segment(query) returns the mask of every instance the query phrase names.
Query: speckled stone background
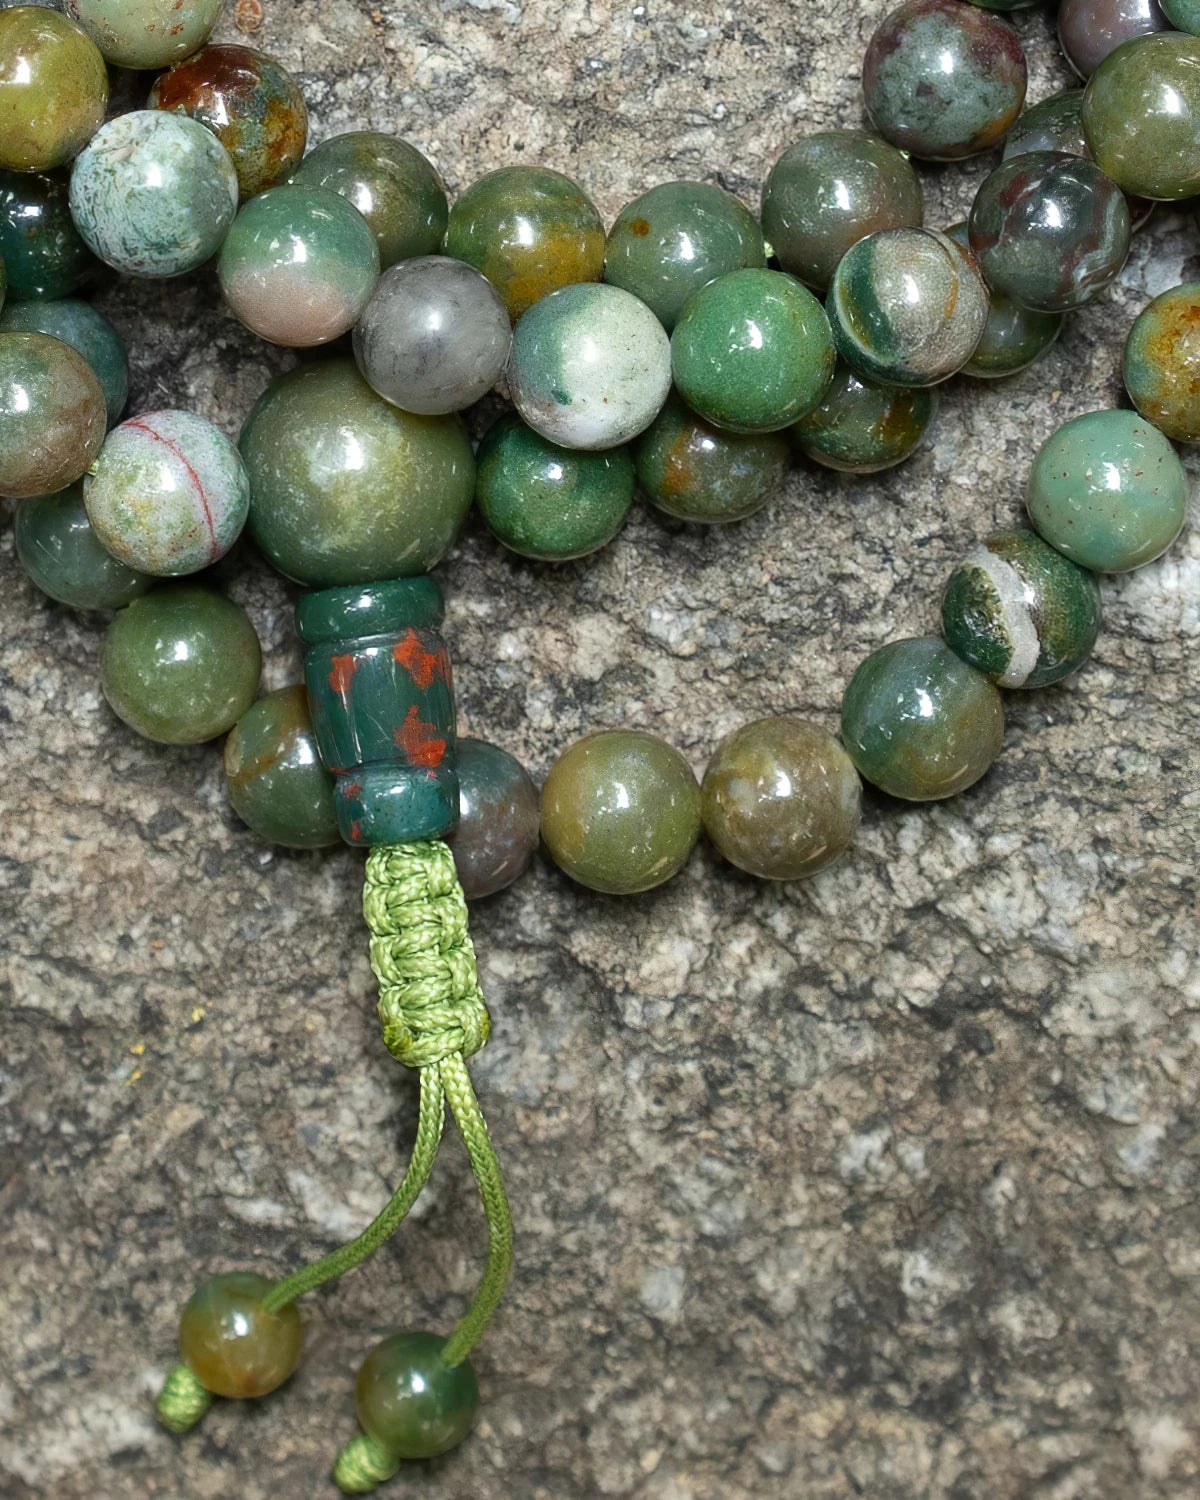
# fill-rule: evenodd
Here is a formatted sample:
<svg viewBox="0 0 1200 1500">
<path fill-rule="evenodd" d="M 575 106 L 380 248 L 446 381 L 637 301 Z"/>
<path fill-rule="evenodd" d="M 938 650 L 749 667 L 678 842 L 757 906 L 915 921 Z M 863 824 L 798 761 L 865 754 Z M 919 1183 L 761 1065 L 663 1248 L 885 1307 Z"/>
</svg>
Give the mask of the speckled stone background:
<svg viewBox="0 0 1200 1500">
<path fill-rule="evenodd" d="M 477 1358 L 486 1402 L 476 1436 L 456 1454 L 393 1485 L 427 1500 L 833 1500 L 1159 1500 L 1200 1495 L 1200 1140 L 1197 1136 L 1200 541 L 1196 517 L 1167 560 L 1104 587 L 1108 624 L 1093 662 L 1062 689 L 1012 696 L 1004 757 L 982 784 L 949 804 L 915 809 L 870 796 L 854 856 L 805 884 L 769 889 L 702 852 L 661 892 L 621 901 L 577 890 L 545 863 L 473 916 L 496 1038 L 473 1068 L 507 1172 L 520 1235 L 512 1293 Z M 352 1376 L 371 1342 L 397 1325 L 448 1329 L 475 1282 L 484 1239 L 466 1159 L 452 1142 L 414 1219 L 373 1263 L 307 1303 L 307 1356 L 296 1380 L 260 1407 L 221 1404 L 182 1442 L 155 1428 L 150 1401 L 173 1354 L 177 1312 L 197 1281 L 218 1268 L 290 1269 L 363 1228 L 401 1170 L 414 1119 L 415 1083 L 381 1047 L 358 908 L 361 858 L 272 853 L 227 809 L 216 747 L 172 751 L 139 741 L 109 713 L 96 684 L 100 625 L 42 600 L 17 570 L 5 525 L 0 579 L 3 937 L 10 951 L 2 1052 L 3 1212 L 0 1227 L 0 1492 L 8 1500 L 325 1497 L 327 1464 L 353 1427 Z M 537 774 L 583 729 L 629 723 L 666 735 L 701 769 L 717 738 L 744 719 L 786 709 L 834 726 L 841 687 L 861 655 L 891 637 L 931 630 L 947 568 L 978 536 L 1018 520 L 1034 447 L 1063 419 L 1120 400 L 1119 345 L 1147 296 L 1200 272 L 1193 215 L 1160 210 L 1114 292 L 1080 314 L 1040 366 L 1003 384 L 951 383 L 929 446 L 899 472 L 857 480 L 803 468 L 759 518 L 721 532 L 681 528 L 642 509 L 600 558 L 555 569 L 514 561 L 471 525 L 443 569 L 464 726 L 517 751 Z M 752 203 L 776 154 L 805 130 L 861 122 L 860 57 L 885 0 L 595 3 L 241 0 L 220 31 L 273 52 L 303 80 L 317 139 L 356 125 L 395 130 L 422 145 L 457 190 L 488 167 L 534 159 L 578 175 L 610 219 L 633 194 L 674 175 L 717 179 Z M 135 349 L 132 408 L 188 405 L 235 433 L 262 386 L 293 357 L 255 342 L 222 308 L 207 270 L 176 283 L 107 289 L 99 299 Z M 245 551 L 220 570 L 263 634 L 268 687 L 297 677 L 288 591 Z M 992 156 L 922 172 L 932 225 L 962 216 Z M 1019 12 L 1035 101 L 1068 82 L 1046 13 Z"/>
</svg>

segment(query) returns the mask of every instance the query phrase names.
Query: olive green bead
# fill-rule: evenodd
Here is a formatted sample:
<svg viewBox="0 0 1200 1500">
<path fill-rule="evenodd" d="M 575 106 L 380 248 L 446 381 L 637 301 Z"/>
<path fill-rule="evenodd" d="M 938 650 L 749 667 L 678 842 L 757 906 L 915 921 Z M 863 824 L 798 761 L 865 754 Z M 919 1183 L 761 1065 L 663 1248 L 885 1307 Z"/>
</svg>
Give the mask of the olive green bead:
<svg viewBox="0 0 1200 1500">
<path fill-rule="evenodd" d="M 365 1432 L 388 1452 L 403 1460 L 430 1459 L 457 1446 L 471 1431 L 479 1405 L 478 1383 L 469 1360 L 449 1368 L 441 1359 L 446 1340 L 429 1332 L 398 1332 L 372 1348 L 360 1368 L 355 1389 L 357 1416 Z"/>
<path fill-rule="evenodd" d="M 790 455 L 786 438 L 779 433 L 741 434 L 717 428 L 689 409 L 673 392 L 657 419 L 635 442 L 633 453 L 638 482 L 658 509 L 683 521 L 706 524 L 734 522 L 754 514 L 784 486 Z"/>
<path fill-rule="evenodd" d="M 23 500 L 14 517 L 14 539 L 18 555 L 33 584 L 53 599 L 74 608 L 90 610 L 118 609 L 149 590 L 156 580 L 123 564 L 104 548 L 88 520 L 80 484 L 75 484 L 57 493 Z"/>
<path fill-rule="evenodd" d="M 124 341 L 108 321 L 88 302 L 69 298 L 53 301 L 12 302 L 0 312 L 0 331 L 35 331 L 60 339 L 81 354 L 96 374 L 104 391 L 109 425 L 118 422 L 126 401 L 128 388 L 128 360 Z"/>
<path fill-rule="evenodd" d="M 635 729 L 592 732 L 566 749 L 553 766 L 542 790 L 542 837 L 552 858 L 570 877 L 590 889 L 609 894 L 628 894 L 650 889 L 669 879 L 682 867 L 697 842 L 700 828 L 700 792 L 694 773 L 680 752 L 652 735 Z"/>
<path fill-rule="evenodd" d="M 64 165 L 79 153 L 103 123 L 108 97 L 108 77 L 103 57 L 83 29 L 57 11 L 34 5 L 19 5 L 0 11 L 0 168 L 37 173 Z"/>
<path fill-rule="evenodd" d="M 81 479 L 97 456 L 104 441 L 107 419 L 104 391 L 94 371 L 81 354 L 63 341 L 37 331 L 0 331 L 0 498 L 19 498 L 54 493 Z"/>
<path fill-rule="evenodd" d="M 134 601 L 115 616 L 105 636 L 101 653 L 101 687 L 116 714 L 139 733 L 160 743 L 179 744 L 202 743 L 228 731 L 248 709 L 257 691 L 261 669 L 261 649 L 252 624 L 240 606 L 200 586 L 181 584 L 161 588 Z"/>
<path fill-rule="evenodd" d="M 1082 125 L 1089 150 L 1098 167 L 1124 191 L 1155 200 L 1179 200 L 1200 192 L 1200 38 L 1170 31 L 1139 37 L 1124 43 L 1104 58 L 1087 84 L 1082 107 Z"/>
<path fill-rule="evenodd" d="M 236 814 L 261 838 L 287 847 L 311 849 L 341 842 L 334 807 L 334 778 L 322 765 L 313 731 L 306 692 L 302 685 L 294 685 L 272 692 L 253 704 L 231 731 L 224 748 L 224 768 L 229 799 Z"/>
<path fill-rule="evenodd" d="M 913 801 L 944 799 L 969 787 L 985 773 L 1001 750 L 1004 722 L 1002 699 L 998 689 L 936 636 L 898 640 L 876 650 L 859 665 L 844 693 L 842 708 L 842 740 L 860 775 L 891 796 Z"/>
<path fill-rule="evenodd" d="M 930 387 L 902 387 L 881 384 L 857 373 L 845 360 L 839 360 L 831 383 L 820 404 L 790 429 L 791 441 L 807 457 L 831 469 L 864 475 L 898 465 L 910 456 L 920 444 L 936 412 L 936 393 Z"/>
<path fill-rule="evenodd" d="M 203 1386 L 216 1395 L 237 1400 L 263 1397 L 289 1379 L 299 1363 L 303 1335 L 299 1315 L 293 1303 L 274 1314 L 264 1312 L 260 1303 L 273 1284 L 267 1277 L 246 1271 L 215 1275 L 191 1296 L 180 1319 L 180 1356 Z"/>
</svg>

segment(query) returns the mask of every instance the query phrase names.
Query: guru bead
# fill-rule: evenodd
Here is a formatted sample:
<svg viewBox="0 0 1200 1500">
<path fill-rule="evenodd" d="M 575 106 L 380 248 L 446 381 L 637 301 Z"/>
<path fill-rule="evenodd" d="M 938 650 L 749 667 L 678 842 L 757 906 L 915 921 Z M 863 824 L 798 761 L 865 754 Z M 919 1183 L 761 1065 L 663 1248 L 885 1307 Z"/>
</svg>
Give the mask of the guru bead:
<svg viewBox="0 0 1200 1500">
<path fill-rule="evenodd" d="M 79 610 L 118 609 L 147 591 L 156 580 L 123 565 L 102 546 L 87 517 L 80 484 L 76 484 L 55 494 L 26 499 L 16 510 L 13 527 L 16 550 L 28 576 L 41 591 L 57 601 Z"/>
<path fill-rule="evenodd" d="M 320 760 L 303 685 L 294 685 L 271 692 L 253 704 L 237 722 L 224 744 L 224 768 L 227 792 L 235 814 L 260 838 L 287 847 L 309 849 L 337 843 L 340 839 L 334 808 L 334 780 Z"/>
<path fill-rule="evenodd" d="M 389 1453 L 402 1460 L 430 1459 L 460 1444 L 472 1429 L 479 1404 L 478 1384 L 469 1360 L 449 1368 L 441 1358 L 445 1340 L 437 1335 L 423 1332 L 402 1332 L 385 1339 L 371 1350 L 360 1368 L 355 1387 L 356 1412 L 363 1431 Z"/>
<path fill-rule="evenodd" d="M 1188 282 L 1160 294 L 1143 310 L 1131 328 L 1124 350 L 1123 375 L 1127 392 L 1137 410 L 1168 437 L 1179 442 L 1200 442 L 1200 282 Z"/>
<path fill-rule="evenodd" d="M 64 173 L 40 174 L 0 170 L 0 256 L 5 263 L 8 282 L 8 296 L 11 300 L 63 298 L 78 289 L 96 273 L 98 263 L 80 237 L 70 216 L 68 178 Z"/>
<path fill-rule="evenodd" d="M 661 511 L 683 521 L 706 524 L 740 521 L 759 511 L 783 486 L 789 466 L 789 445 L 780 433 L 742 434 L 715 427 L 694 412 L 673 392 L 657 419 L 636 442 L 633 452 L 638 484 Z"/>
<path fill-rule="evenodd" d="M 1179 200 L 1200 192 L 1200 38 L 1169 32 L 1125 42 L 1103 60 L 1087 86 L 1082 107 L 1082 122 L 1087 143 L 1096 164 L 1126 192 L 1157 200 Z"/>
<path fill-rule="evenodd" d="M 989 287 L 989 310 L 984 332 L 972 356 L 960 373 L 976 378 L 993 379 L 1016 373 L 1031 364 L 1055 342 L 1064 324 L 1065 314 L 1035 311 L 1022 306 L 1002 292 Z M 969 251 L 968 225 L 964 222 L 950 227 L 945 233 L 958 244 Z"/>
<path fill-rule="evenodd" d="M 0 167 L 22 171 L 44 171 L 68 163 L 84 147 L 103 123 L 108 97 L 108 76 L 102 56 L 82 28 L 56 11 L 33 5 L 19 5 L 0 11 Z"/>
<path fill-rule="evenodd" d="M 109 322 L 89 302 L 68 298 L 50 302 L 9 302 L 0 313 L 0 331 L 24 331 L 41 332 L 68 344 L 82 355 L 99 379 L 104 392 L 108 424 L 118 421 L 125 405 L 128 387 L 128 359 L 124 342 Z"/>
<path fill-rule="evenodd" d="M 76 350 L 60 340 L 38 332 L 0 331 L 0 498 L 19 498 L 53 493 L 75 482 L 86 472 L 100 450 L 107 424 L 104 392 L 94 371 Z"/>
<path fill-rule="evenodd" d="M 803 455 L 829 468 L 852 473 L 872 473 L 897 465 L 909 457 L 921 443 L 936 410 L 936 394 L 930 389 L 884 385 L 858 374 L 848 363 L 840 359 L 829 387 L 817 408 L 788 429 L 791 441 Z"/>
<path fill-rule="evenodd" d="M 444 610 L 440 590 L 430 578 L 423 577 L 317 592 L 301 598 L 296 609 L 296 630 L 306 647 L 304 673 L 315 737 L 324 763 L 336 776 L 334 800 L 339 829 L 346 842 L 360 845 L 399 844 L 441 837 L 452 829 L 458 817 L 459 791 L 454 768 L 455 715 L 448 654 L 438 630 Z"/>
<path fill-rule="evenodd" d="M 459 817 L 456 827 L 447 837 L 466 899 L 479 899 L 507 887 L 524 872 L 538 846 L 540 829 L 539 792 L 521 763 L 502 748 L 481 739 L 467 737 L 457 740 L 456 761 L 459 786 Z"/>
<path fill-rule="evenodd" d="M 265 1277 L 248 1271 L 215 1275 L 192 1295 L 181 1314 L 179 1337 L 181 1358 L 205 1388 L 217 1396 L 235 1399 L 259 1398 L 278 1388 L 293 1374 L 299 1363 L 303 1334 L 298 1311 L 291 1303 L 273 1315 L 264 1311 L 260 1303 L 274 1283 Z"/>
</svg>

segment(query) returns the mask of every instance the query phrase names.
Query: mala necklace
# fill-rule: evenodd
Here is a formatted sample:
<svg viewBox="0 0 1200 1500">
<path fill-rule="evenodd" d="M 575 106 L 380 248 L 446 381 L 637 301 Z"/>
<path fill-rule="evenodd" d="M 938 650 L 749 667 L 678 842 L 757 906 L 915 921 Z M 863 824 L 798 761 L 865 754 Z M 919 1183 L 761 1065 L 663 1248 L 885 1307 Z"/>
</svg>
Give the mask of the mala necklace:
<svg viewBox="0 0 1200 1500">
<path fill-rule="evenodd" d="M 489 1229 L 488 1259 L 476 1296 L 452 1333 L 398 1332 L 368 1353 L 357 1380 L 360 1427 L 333 1467 L 344 1492 L 365 1493 L 409 1461 L 448 1451 L 471 1430 L 479 1394 L 468 1357 L 500 1301 L 511 1266 L 512 1228 L 503 1180 L 465 1062 L 489 1037 L 465 904 L 516 879 L 539 841 L 576 882 L 624 894 L 657 886 L 682 867 L 703 828 L 725 858 L 763 879 L 811 875 L 850 846 L 859 816 L 860 778 L 913 802 L 949 797 L 982 777 L 1002 747 L 1002 688 L 1045 686 L 1087 659 L 1102 623 L 1096 572 L 1122 572 L 1160 557 L 1182 529 L 1189 487 L 1172 442 L 1200 440 L 1200 283 L 1174 288 L 1151 302 L 1129 332 L 1123 374 L 1135 410 L 1096 411 L 1065 424 L 1041 446 L 1028 485 L 1029 528 L 986 538 L 951 573 L 942 604 L 943 636 L 894 641 L 855 671 L 842 702 L 842 741 L 792 716 L 758 720 L 726 738 L 699 785 L 682 755 L 653 736 L 623 729 L 587 735 L 558 759 L 540 796 L 513 757 L 482 741 L 458 742 L 440 590 L 427 575 L 453 541 L 471 500 L 506 547 L 545 562 L 587 556 L 617 534 L 638 483 L 658 508 L 687 522 L 731 522 L 755 512 L 781 483 L 792 447 L 827 467 L 866 474 L 906 459 L 933 420 L 932 387 L 958 372 L 989 379 L 1021 370 L 1053 343 L 1066 315 L 1112 283 L 1153 203 L 1200 193 L 1200 4 L 1162 0 L 1163 19 L 1063 0 L 1059 38 L 1086 86 L 1023 110 L 1027 75 L 1020 43 L 991 0 L 906 0 L 869 42 L 862 80 L 875 135 L 849 130 L 808 135 L 784 151 L 765 183 L 761 223 L 723 189 L 690 181 L 657 186 L 623 209 L 609 234 L 579 185 L 547 169 L 519 165 L 488 174 L 450 206 L 433 166 L 407 142 L 366 131 L 334 138 L 307 155 L 305 103 L 295 82 L 273 59 L 240 46 L 207 46 L 221 0 L 64 0 L 65 14 L 22 5 L 0 13 L 0 495 L 18 500 L 16 548 L 35 585 L 72 608 L 116 610 L 101 652 L 104 694 L 122 720 L 154 741 L 197 744 L 229 731 L 224 760 L 232 806 L 262 838 L 305 849 L 343 840 L 369 849 L 363 902 L 385 1046 L 420 1079 L 413 1158 L 390 1202 L 359 1238 L 281 1281 L 242 1272 L 215 1275 L 188 1301 L 157 1412 L 175 1433 L 193 1428 L 216 1397 L 261 1397 L 287 1380 L 301 1357 L 297 1298 L 360 1264 L 399 1227 L 431 1174 L 449 1109 L 469 1154 Z M 353 357 L 305 365 L 271 384 L 235 445 L 194 413 L 158 410 L 121 422 L 128 374 L 120 338 L 76 291 L 104 265 L 134 277 L 178 276 L 216 256 L 225 300 L 247 327 L 277 345 L 311 349 L 353 331 Z M 308 589 L 295 608 L 306 682 L 258 700 L 261 648 L 244 612 L 201 585 L 157 582 L 201 572 L 227 552 L 246 524 L 270 563 Z M 1006 141 L 1003 163 L 983 182 L 966 225 L 927 229 L 911 157 L 952 162 Z M 146 108 L 106 120 L 109 65 L 161 69 Z M 505 377 L 513 403 L 474 453 L 459 416 Z"/>
</svg>

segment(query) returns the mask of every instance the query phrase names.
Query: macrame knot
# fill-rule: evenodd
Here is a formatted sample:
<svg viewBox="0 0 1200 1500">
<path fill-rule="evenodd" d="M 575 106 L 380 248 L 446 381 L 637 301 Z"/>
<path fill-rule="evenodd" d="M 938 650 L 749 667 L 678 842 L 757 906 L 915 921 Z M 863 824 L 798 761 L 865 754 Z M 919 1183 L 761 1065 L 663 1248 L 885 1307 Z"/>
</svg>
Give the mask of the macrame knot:
<svg viewBox="0 0 1200 1500">
<path fill-rule="evenodd" d="M 385 1043 L 395 1058 L 408 1067 L 421 1068 L 457 1054 L 468 1057 L 487 1042 L 491 1023 L 478 982 L 475 956 L 468 929 L 466 905 L 450 848 L 440 840 L 374 848 L 368 858 L 363 903 L 364 916 L 370 932 L 370 960 L 380 986 L 379 1011 Z"/>
</svg>

